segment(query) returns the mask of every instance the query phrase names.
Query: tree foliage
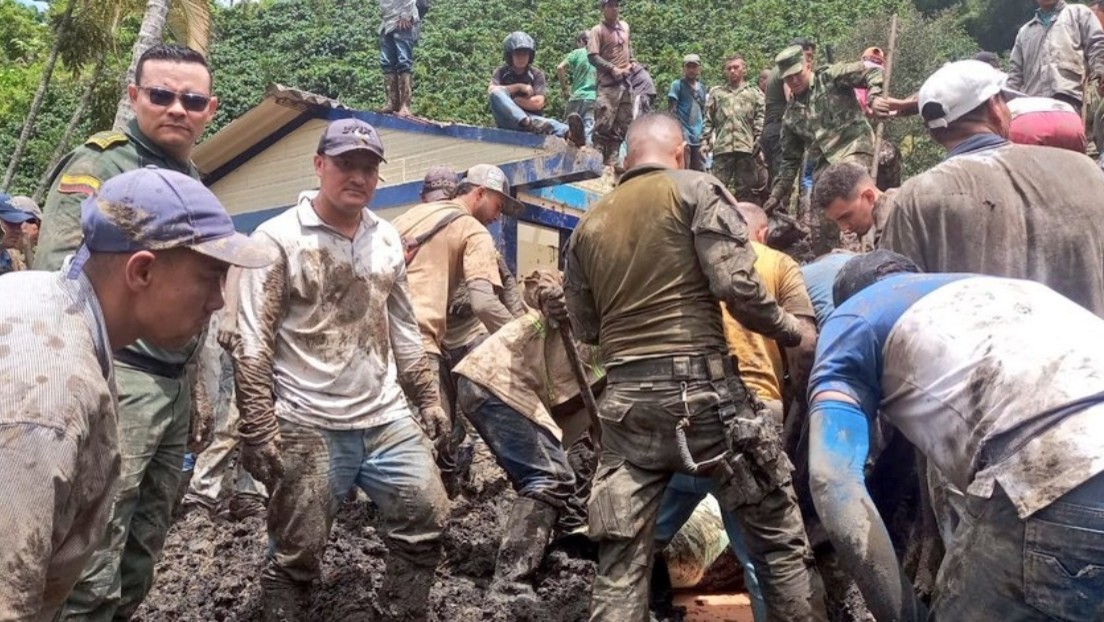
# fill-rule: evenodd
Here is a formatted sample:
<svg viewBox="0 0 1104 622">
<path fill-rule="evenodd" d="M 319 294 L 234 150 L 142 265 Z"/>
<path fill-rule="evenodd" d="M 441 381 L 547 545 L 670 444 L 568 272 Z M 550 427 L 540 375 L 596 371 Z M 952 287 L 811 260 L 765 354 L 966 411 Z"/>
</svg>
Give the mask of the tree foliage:
<svg viewBox="0 0 1104 622">
<path fill-rule="evenodd" d="M 970 55 L 982 48 L 1006 51 L 1020 23 L 1026 20 L 1034 5 L 1028 0 L 834 0 L 800 3 L 766 0 L 629 0 L 623 4 L 623 18 L 630 23 L 637 57 L 650 68 L 660 94 L 679 73 L 682 55 L 695 51 L 705 59 L 703 78 L 708 86 L 722 81 L 722 59 L 735 52 L 746 56 L 750 79 L 797 35 L 814 38 L 823 52 L 831 45 L 838 60 L 854 58 L 864 46 L 886 43 L 889 15 L 896 11 L 903 20 L 893 94 L 906 95 L 943 61 Z M 370 109 L 383 105 L 383 84 L 378 62 L 379 7 L 377 0 L 264 0 L 211 9 L 213 19 L 209 57 L 221 106 L 209 134 L 256 106 L 269 83 L 278 83 L 335 98 L 352 107 Z M 549 77 L 548 114 L 562 116 L 564 103 L 555 82 L 555 67 L 574 44 L 576 33 L 599 22 L 597 0 L 436 0 L 423 25 L 416 53 L 414 108 L 417 114 L 438 120 L 492 125 L 485 92 L 491 74 L 502 61 L 502 40 L 515 29 L 529 32 L 538 42 L 536 63 Z M 34 89 L 42 59 L 52 43 L 48 20 L 11 0 L 0 0 L 0 164 L 7 161 Z M 51 86 L 39 124 L 11 189 L 30 193 L 81 94 L 81 72 L 91 65 L 91 59 L 80 55 L 101 34 L 82 25 L 63 49 L 64 71 Z M 110 127 L 112 106 L 119 94 L 139 20 L 133 17 L 120 22 L 103 81 L 77 137 Z M 938 156 L 917 122 L 892 122 L 888 137 L 902 143 L 910 157 L 905 170 L 914 170 Z M 988 39 L 980 45 L 970 38 L 980 33 Z M 121 0 L 119 4 L 144 4 L 139 0 Z M 105 0 L 93 0 L 102 11 Z"/>
</svg>

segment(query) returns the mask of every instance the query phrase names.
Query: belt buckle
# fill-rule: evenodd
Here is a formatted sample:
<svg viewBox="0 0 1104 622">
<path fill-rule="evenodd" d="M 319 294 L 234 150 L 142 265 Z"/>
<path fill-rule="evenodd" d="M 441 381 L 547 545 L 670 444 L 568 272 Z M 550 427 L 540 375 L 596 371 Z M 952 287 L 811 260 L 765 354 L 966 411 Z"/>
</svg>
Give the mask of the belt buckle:
<svg viewBox="0 0 1104 622">
<path fill-rule="evenodd" d="M 674 378 L 679 379 L 687 379 L 691 377 L 691 372 L 690 357 L 686 356 L 677 356 L 672 358 L 672 370 Z"/>
</svg>

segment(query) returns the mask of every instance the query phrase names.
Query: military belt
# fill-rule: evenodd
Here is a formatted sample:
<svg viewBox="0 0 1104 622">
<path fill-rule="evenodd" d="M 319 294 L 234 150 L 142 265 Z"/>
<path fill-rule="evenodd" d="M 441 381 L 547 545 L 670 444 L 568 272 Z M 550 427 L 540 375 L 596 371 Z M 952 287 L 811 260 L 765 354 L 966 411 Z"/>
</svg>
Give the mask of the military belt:
<svg viewBox="0 0 1104 622">
<path fill-rule="evenodd" d="M 186 363 L 167 363 L 144 354 L 125 349 L 114 352 L 114 360 L 139 370 L 158 376 L 170 379 L 178 379 L 182 377 L 186 368 Z"/>
<path fill-rule="evenodd" d="M 736 375 L 732 359 L 728 355 L 716 354 L 705 355 L 684 355 L 668 357 L 652 358 L 628 362 L 611 367 L 608 371 L 609 383 L 625 382 L 641 382 L 701 380 L 719 380 Z"/>
</svg>

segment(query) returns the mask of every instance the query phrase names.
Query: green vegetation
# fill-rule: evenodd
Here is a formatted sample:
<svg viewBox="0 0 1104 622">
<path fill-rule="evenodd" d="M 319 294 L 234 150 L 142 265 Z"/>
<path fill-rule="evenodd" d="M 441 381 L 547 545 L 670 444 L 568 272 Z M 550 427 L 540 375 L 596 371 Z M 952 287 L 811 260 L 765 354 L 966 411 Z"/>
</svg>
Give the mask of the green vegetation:
<svg viewBox="0 0 1104 622">
<path fill-rule="evenodd" d="M 678 74 L 682 54 L 696 51 L 706 60 L 704 78 L 708 85 L 720 82 L 722 59 L 735 52 L 746 56 L 751 80 L 793 36 L 810 36 L 820 43 L 822 61 L 829 46 L 836 60 L 853 60 L 867 45 L 885 45 L 890 14 L 898 13 L 901 25 L 892 90 L 895 95 L 908 95 L 942 62 L 971 55 L 983 47 L 1006 52 L 1034 5 L 1028 0 L 861 0 L 794 3 L 777 0 L 628 0 L 623 7 L 624 18 L 631 24 L 637 57 L 649 67 L 661 94 Z M 380 8 L 374 0 L 268 0 L 212 10 L 210 59 L 221 104 L 212 132 L 257 104 L 267 85 L 274 82 L 336 98 L 351 106 L 371 109 L 383 103 L 376 34 Z M 416 60 L 414 112 L 439 120 L 491 125 L 485 94 L 490 74 L 501 61 L 501 41 L 512 30 L 526 30 L 539 42 L 536 63 L 550 78 L 549 113 L 562 114 L 563 102 L 555 81 L 555 67 L 572 46 L 576 33 L 597 23 L 599 12 L 595 0 L 436 0 L 424 23 Z M 49 20 L 10 0 L 0 0 L 0 166 L 7 166 L 54 38 Z M 32 193 L 81 96 L 97 55 L 86 52 L 90 44 L 66 42 L 28 147 L 9 190 Z M 105 71 L 74 135 L 74 141 L 111 126 L 114 110 L 140 21 L 141 14 L 124 19 L 111 41 L 101 43 L 107 58 Z M 891 122 L 887 136 L 900 144 L 906 155 L 906 172 L 916 171 L 939 157 L 917 122 Z M 78 3 L 73 29 L 81 33 L 90 7 L 103 0 Z M 78 60 L 67 61 L 65 49 L 86 49 Z M 50 14 L 60 13 L 64 3 L 58 0 Z"/>
</svg>

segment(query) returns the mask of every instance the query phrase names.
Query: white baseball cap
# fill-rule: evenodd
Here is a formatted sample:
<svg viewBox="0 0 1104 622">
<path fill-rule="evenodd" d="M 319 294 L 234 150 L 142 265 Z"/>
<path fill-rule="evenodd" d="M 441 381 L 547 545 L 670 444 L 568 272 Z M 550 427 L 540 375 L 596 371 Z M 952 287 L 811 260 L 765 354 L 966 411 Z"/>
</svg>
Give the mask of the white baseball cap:
<svg viewBox="0 0 1104 622">
<path fill-rule="evenodd" d="M 919 91 L 920 112 L 928 128 L 943 128 L 967 114 L 997 94 L 1003 92 L 1009 99 L 1024 95 L 1006 87 L 1008 76 L 1004 73 L 984 62 L 976 60 L 964 60 L 946 64 L 929 77 L 923 84 Z"/>
</svg>

